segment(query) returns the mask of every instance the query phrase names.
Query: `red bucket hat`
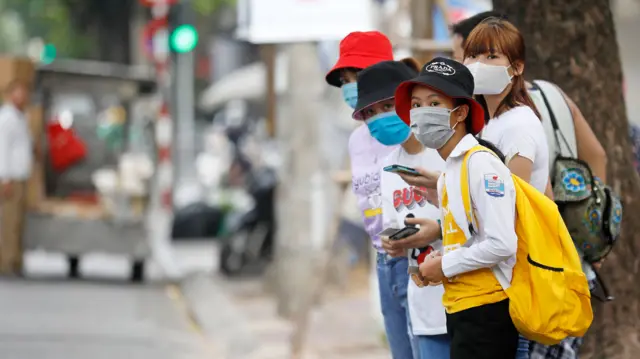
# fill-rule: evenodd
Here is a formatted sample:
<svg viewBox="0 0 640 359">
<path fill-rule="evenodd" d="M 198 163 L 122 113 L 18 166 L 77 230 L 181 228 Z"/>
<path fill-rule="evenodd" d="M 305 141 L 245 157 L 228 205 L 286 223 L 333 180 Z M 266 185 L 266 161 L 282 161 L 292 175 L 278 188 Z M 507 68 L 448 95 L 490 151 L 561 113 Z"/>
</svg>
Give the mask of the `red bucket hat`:
<svg viewBox="0 0 640 359">
<path fill-rule="evenodd" d="M 352 68 L 363 69 L 380 62 L 393 60 L 393 52 L 390 40 L 383 34 L 377 31 L 369 31 L 367 32 L 353 32 L 347 35 L 340 43 L 340 55 L 338 61 L 330 71 L 326 74 L 326 80 L 328 84 L 336 87 L 341 87 L 340 76 L 340 70 L 346 68 Z"/>
</svg>

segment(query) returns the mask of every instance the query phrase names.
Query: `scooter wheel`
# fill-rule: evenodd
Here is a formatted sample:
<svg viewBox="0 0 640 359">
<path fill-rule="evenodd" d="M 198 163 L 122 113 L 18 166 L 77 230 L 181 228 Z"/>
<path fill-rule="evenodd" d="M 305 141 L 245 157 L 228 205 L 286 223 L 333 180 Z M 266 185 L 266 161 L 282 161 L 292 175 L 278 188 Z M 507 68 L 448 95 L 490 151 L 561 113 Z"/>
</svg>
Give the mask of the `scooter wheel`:
<svg viewBox="0 0 640 359">
<path fill-rule="evenodd" d="M 237 275 L 244 269 L 245 264 L 245 256 L 241 253 L 234 252 L 229 243 L 225 243 L 222 248 L 220 252 L 220 269 L 222 273 L 228 276 L 232 276 Z"/>
</svg>

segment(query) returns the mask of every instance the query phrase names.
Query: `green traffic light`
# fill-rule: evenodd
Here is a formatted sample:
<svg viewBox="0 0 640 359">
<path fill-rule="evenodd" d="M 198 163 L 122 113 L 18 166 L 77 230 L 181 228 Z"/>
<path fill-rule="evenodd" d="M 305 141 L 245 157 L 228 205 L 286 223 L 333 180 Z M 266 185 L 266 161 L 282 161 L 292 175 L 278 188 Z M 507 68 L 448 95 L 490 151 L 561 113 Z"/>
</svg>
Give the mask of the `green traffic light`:
<svg viewBox="0 0 640 359">
<path fill-rule="evenodd" d="M 178 26 L 171 34 L 170 37 L 170 46 L 173 51 L 180 53 L 185 53 L 193 50 L 196 46 L 198 42 L 198 34 L 196 30 L 193 26 L 188 24 Z"/>
<path fill-rule="evenodd" d="M 56 47 L 52 44 L 46 44 L 43 48 L 41 53 L 40 60 L 44 65 L 46 65 L 50 64 L 54 61 L 57 56 L 57 51 Z"/>
</svg>

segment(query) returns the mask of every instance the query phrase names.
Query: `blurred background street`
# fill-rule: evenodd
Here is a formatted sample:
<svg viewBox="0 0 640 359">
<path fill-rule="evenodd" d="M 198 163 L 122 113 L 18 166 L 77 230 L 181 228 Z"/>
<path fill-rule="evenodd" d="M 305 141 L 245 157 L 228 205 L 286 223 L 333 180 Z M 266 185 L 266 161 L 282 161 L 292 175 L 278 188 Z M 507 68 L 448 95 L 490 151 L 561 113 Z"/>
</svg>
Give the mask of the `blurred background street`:
<svg viewBox="0 0 640 359">
<path fill-rule="evenodd" d="M 25 268 L 29 281 L 9 278 L 0 280 L 0 349 L 7 358 L 181 358 L 206 358 L 217 357 L 188 310 L 188 305 L 177 285 L 157 282 L 141 285 L 127 284 L 128 264 L 126 259 L 103 256 L 88 258 L 81 269 L 86 276 L 86 280 L 76 281 L 65 280 L 67 269 L 64 257 L 42 253 L 31 253 L 26 256 Z M 188 259 L 197 263 L 198 256 L 192 252 Z"/>
<path fill-rule="evenodd" d="M 0 282 L 0 304 L 3 314 L 0 320 L 0 350 L 10 358 L 111 358 L 115 355 L 130 358 L 249 358 L 262 359 L 287 357 L 293 328 L 291 322 L 277 316 L 275 299 L 266 289 L 261 279 L 248 277 L 230 280 L 216 273 L 218 264 L 211 260 L 219 249 L 206 242 L 177 245 L 175 251 L 180 266 L 188 274 L 181 284 L 161 283 L 159 270 L 152 266 L 149 273 L 151 283 L 142 286 L 124 283 L 128 277 L 129 267 L 126 259 L 98 254 L 86 258 L 81 269 L 85 280 L 70 282 L 63 279 L 67 271 L 65 257 L 36 251 L 27 255 L 25 265 L 30 280 L 5 279 Z M 366 284 L 345 292 L 337 290 L 327 295 L 313 313 L 313 324 L 310 333 L 313 343 L 309 345 L 307 358 L 386 358 L 388 354 L 383 338 L 370 315 L 368 290 Z M 351 273 L 353 282 L 367 282 L 366 271 Z"/>
</svg>

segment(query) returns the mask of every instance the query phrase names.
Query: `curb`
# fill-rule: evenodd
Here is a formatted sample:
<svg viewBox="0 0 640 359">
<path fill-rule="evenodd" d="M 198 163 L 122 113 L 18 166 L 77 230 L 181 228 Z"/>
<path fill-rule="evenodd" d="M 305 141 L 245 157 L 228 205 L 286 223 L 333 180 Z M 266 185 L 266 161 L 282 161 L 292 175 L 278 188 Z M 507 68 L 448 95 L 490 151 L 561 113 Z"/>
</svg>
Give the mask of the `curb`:
<svg viewBox="0 0 640 359">
<path fill-rule="evenodd" d="M 192 324 L 201 335 L 221 354 L 221 358 L 232 359 L 245 358 L 253 352 L 258 349 L 258 344 L 248 325 L 248 319 L 239 307 L 235 305 L 231 299 L 225 292 L 225 284 L 210 275 L 199 274 L 184 279 L 181 285 L 180 291 L 183 298 L 187 315 Z"/>
</svg>

